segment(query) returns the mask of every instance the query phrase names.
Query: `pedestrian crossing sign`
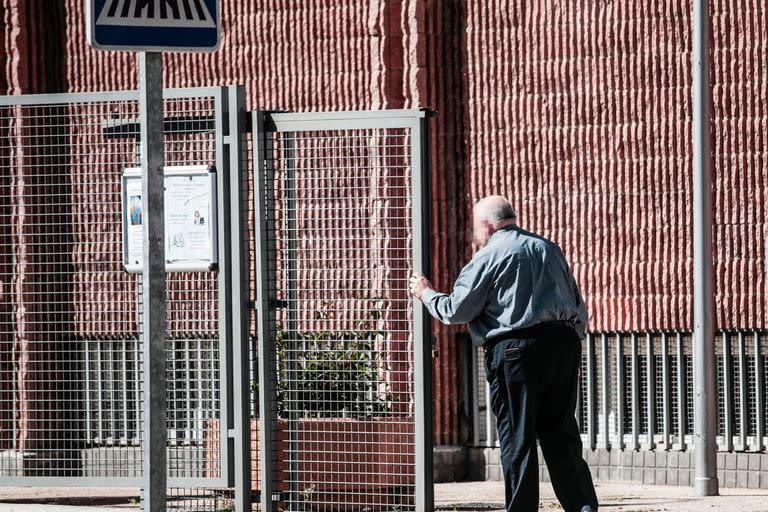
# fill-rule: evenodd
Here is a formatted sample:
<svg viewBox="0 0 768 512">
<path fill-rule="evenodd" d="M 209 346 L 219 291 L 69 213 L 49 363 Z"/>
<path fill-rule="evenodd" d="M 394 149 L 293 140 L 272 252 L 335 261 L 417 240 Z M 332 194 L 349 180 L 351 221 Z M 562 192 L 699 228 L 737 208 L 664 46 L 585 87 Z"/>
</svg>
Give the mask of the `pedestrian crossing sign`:
<svg viewBox="0 0 768 512">
<path fill-rule="evenodd" d="M 88 0 L 88 16 L 87 31 L 89 44 L 95 48 L 130 51 L 214 51 L 219 45 L 221 28 L 220 0 Z"/>
</svg>

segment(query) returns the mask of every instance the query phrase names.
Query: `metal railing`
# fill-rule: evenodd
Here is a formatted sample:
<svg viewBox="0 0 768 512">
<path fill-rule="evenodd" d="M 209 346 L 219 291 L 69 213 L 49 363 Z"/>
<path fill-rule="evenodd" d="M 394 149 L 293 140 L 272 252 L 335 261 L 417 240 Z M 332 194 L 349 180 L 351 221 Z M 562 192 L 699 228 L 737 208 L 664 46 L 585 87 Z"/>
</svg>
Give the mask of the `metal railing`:
<svg viewBox="0 0 768 512">
<path fill-rule="evenodd" d="M 655 449 L 684 451 L 692 447 L 693 425 L 693 372 L 692 333 L 688 331 L 664 332 L 626 332 L 590 333 L 584 342 L 576 413 L 585 447 L 590 448 L 649 450 Z M 735 330 L 716 333 L 716 352 L 718 396 L 718 450 L 764 452 L 768 443 L 768 418 L 766 414 L 766 393 L 768 389 L 768 333 L 760 330 Z M 493 446 L 498 444 L 493 414 L 487 406 L 488 389 L 482 367 L 482 348 L 473 348 L 474 418 L 474 446 Z"/>
</svg>

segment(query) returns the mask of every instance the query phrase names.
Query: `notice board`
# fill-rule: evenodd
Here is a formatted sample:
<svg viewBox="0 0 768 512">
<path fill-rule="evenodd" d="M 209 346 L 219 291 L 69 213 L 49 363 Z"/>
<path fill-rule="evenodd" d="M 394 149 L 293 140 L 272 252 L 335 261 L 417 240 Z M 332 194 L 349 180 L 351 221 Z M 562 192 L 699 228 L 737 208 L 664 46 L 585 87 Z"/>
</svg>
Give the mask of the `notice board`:
<svg viewBox="0 0 768 512">
<path fill-rule="evenodd" d="M 169 166 L 164 168 L 165 232 L 165 249 L 166 271 L 170 272 L 215 270 L 217 262 L 217 225 L 216 174 L 213 166 Z M 141 168 L 126 168 L 122 177 L 123 266 L 127 272 L 140 273 L 143 269 L 143 214 Z"/>
</svg>

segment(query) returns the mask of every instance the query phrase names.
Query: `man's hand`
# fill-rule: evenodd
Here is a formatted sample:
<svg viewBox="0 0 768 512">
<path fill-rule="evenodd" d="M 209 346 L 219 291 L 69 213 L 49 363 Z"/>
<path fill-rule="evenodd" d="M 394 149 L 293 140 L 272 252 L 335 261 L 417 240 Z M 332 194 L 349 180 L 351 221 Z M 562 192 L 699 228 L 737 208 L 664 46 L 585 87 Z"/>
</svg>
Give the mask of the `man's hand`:
<svg viewBox="0 0 768 512">
<path fill-rule="evenodd" d="M 415 271 L 410 279 L 410 293 L 415 297 L 421 301 L 423 295 L 425 291 L 432 288 L 430 281 L 421 274 Z"/>
</svg>

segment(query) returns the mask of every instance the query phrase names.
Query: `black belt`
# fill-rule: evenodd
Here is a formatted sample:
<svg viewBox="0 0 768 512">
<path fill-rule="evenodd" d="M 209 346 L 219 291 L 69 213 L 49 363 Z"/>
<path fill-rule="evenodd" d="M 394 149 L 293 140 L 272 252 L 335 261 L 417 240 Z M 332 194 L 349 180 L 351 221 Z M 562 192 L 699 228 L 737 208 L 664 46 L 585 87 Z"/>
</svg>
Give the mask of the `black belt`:
<svg viewBox="0 0 768 512">
<path fill-rule="evenodd" d="M 566 327 L 574 328 L 574 322 L 562 320 L 545 322 L 528 327 L 514 330 L 506 332 L 488 339 L 483 345 L 486 351 L 491 350 L 494 346 L 500 342 L 512 339 L 516 339 L 535 338 L 552 329 Z"/>
</svg>

